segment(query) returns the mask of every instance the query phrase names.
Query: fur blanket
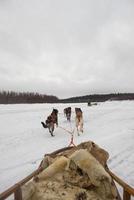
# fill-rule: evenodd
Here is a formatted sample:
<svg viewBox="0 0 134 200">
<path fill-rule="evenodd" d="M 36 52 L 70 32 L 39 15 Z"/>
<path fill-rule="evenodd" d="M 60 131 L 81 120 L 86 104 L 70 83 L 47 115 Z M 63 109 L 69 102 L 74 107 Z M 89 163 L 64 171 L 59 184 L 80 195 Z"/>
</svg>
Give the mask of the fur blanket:
<svg viewBox="0 0 134 200">
<path fill-rule="evenodd" d="M 117 199 L 118 194 L 116 189 L 109 174 L 105 170 L 106 163 L 109 156 L 107 152 L 91 141 L 82 143 L 76 147 L 62 152 L 62 153 L 46 155 L 42 163 L 42 167 L 45 169 L 36 177 L 31 181 L 22 187 L 23 200 L 113 200 Z"/>
</svg>

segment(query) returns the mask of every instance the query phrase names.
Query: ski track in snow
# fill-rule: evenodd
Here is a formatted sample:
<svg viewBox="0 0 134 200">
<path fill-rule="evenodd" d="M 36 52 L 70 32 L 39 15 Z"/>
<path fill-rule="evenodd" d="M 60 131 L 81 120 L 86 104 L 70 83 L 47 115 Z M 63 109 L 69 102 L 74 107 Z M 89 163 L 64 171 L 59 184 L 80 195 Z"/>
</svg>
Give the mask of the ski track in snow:
<svg viewBox="0 0 134 200">
<path fill-rule="evenodd" d="M 1 130 L 0 137 L 0 178 L 1 182 L 0 187 L 0 192 L 1 192 L 18 181 L 31 173 L 37 168 L 45 153 L 49 153 L 63 147 L 68 146 L 71 138 L 70 134 L 69 134 L 60 128 L 56 128 L 54 133 L 55 137 L 51 137 L 47 129 L 43 129 L 40 122 L 45 120 L 46 118 L 51 112 L 54 107 L 59 110 L 59 126 L 68 129 L 69 131 L 73 131 L 75 127 L 74 112 L 74 107 L 81 107 L 83 111 L 84 123 L 84 133 L 78 137 L 75 129 L 74 136 L 74 142 L 77 144 L 84 141 L 91 140 L 109 152 L 110 157 L 108 161 L 109 168 L 121 178 L 133 187 L 134 187 L 134 108 L 134 101 L 124 101 L 118 102 L 108 102 L 100 103 L 96 106 L 88 107 L 86 103 L 80 104 L 32 104 L 0 105 L 0 126 Z M 73 110 L 71 123 L 68 123 L 64 117 L 63 110 L 66 106 L 71 106 Z"/>
</svg>

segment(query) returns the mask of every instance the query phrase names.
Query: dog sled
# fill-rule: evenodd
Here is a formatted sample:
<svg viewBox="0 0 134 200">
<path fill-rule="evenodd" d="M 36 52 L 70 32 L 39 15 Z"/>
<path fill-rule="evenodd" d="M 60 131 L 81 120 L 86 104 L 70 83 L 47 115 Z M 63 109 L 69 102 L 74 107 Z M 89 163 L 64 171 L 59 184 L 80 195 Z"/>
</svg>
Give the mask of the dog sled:
<svg viewBox="0 0 134 200">
<path fill-rule="evenodd" d="M 108 169 L 107 162 L 109 155 L 105 150 L 101 148 L 92 141 L 87 141 L 89 142 L 84 142 L 76 146 L 72 146 L 60 149 L 49 154 L 45 154 L 44 158 L 41 162 L 38 169 L 28 176 L 7 190 L 0 194 L 0 200 L 3 200 L 7 198 L 11 195 L 15 196 L 11 199 L 20 200 L 69 200 L 118 200 L 130 200 L 132 195 L 134 197 L 134 189 L 119 178 Z M 121 186 L 123 190 L 122 194 L 120 195 L 117 188 L 117 183 Z"/>
</svg>

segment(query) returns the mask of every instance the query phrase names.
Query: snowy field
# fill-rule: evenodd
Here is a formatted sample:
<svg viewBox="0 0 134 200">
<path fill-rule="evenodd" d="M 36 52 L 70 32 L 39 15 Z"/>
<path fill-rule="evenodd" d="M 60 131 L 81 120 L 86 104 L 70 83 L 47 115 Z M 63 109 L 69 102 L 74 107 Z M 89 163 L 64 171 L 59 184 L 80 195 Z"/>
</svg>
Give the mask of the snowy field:
<svg viewBox="0 0 134 200">
<path fill-rule="evenodd" d="M 134 101 L 122 101 L 118 102 L 114 102 L 108 102 L 100 103 L 96 106 L 88 107 L 87 104 L 42 104 L 0 105 L 0 177 L 0 192 L 1 192 L 21 179 L 28 175 L 37 168 L 45 153 L 50 153 L 55 150 L 69 145 L 70 141 L 70 134 L 59 127 L 54 130 L 55 137 L 51 137 L 47 129 L 42 127 L 40 122 L 46 119 L 46 118 L 51 112 L 53 108 L 57 108 L 59 111 L 59 126 L 60 126 L 69 130 L 74 130 L 75 126 L 74 119 L 74 107 L 82 107 L 84 118 L 84 133 L 79 136 L 74 131 L 74 143 L 78 144 L 84 141 L 91 140 L 109 152 L 110 156 L 108 163 L 110 169 L 134 188 Z M 73 111 L 71 123 L 67 122 L 63 114 L 63 109 L 69 105 L 71 106 Z"/>
</svg>

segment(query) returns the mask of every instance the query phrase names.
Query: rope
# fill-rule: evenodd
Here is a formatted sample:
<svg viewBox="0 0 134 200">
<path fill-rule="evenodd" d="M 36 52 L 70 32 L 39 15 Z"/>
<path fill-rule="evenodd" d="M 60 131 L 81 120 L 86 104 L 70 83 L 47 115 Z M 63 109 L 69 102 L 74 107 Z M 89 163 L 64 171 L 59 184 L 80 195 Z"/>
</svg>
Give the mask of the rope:
<svg viewBox="0 0 134 200">
<path fill-rule="evenodd" d="M 71 131 L 73 132 L 72 127 L 71 119 L 69 122 Z"/>
<path fill-rule="evenodd" d="M 57 126 L 60 128 L 64 130 L 70 134 L 72 135 L 74 132 L 75 131 L 70 131 L 60 126 Z"/>
<path fill-rule="evenodd" d="M 71 140 L 68 146 L 70 147 L 71 145 L 76 146 L 74 143 L 73 139 L 74 139 L 72 134 L 71 139 Z"/>
<path fill-rule="evenodd" d="M 75 128 L 73 131 L 70 131 L 60 126 L 57 126 L 60 128 L 64 130 L 70 134 L 71 134 L 71 140 L 68 146 L 70 147 L 71 145 L 76 146 L 74 143 L 73 138 L 74 140 L 74 132 Z"/>
</svg>

